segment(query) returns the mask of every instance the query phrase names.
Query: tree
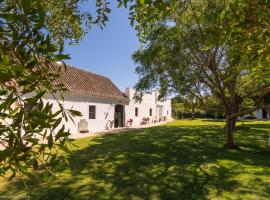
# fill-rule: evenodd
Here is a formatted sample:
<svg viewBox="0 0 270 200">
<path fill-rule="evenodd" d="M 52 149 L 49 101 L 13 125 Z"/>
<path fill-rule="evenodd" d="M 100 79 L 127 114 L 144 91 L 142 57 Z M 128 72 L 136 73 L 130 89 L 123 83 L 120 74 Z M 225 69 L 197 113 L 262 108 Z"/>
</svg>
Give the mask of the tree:
<svg viewBox="0 0 270 200">
<path fill-rule="evenodd" d="M 41 2 L 18 1 L 11 3 L 7 2 L 2 2 L 0 18 L 0 41 L 0 95 L 1 99 L 0 108 L 0 143 L 1 147 L 0 156 L 0 175 L 4 175 L 11 170 L 12 174 L 9 179 L 14 177 L 18 172 L 31 176 L 30 167 L 35 169 L 42 167 L 50 171 L 51 167 L 62 161 L 67 161 L 67 157 L 70 152 L 68 148 L 71 140 L 67 137 L 71 134 L 63 127 L 58 128 L 63 118 L 66 120 L 70 117 L 79 115 L 78 111 L 70 110 L 65 110 L 59 101 L 59 111 L 53 112 L 51 103 L 43 101 L 43 97 L 47 92 L 52 94 L 65 91 L 63 84 L 55 84 L 61 70 L 60 66 L 49 67 L 53 61 L 59 61 L 68 57 L 60 52 L 57 47 L 52 41 L 50 35 L 44 33 L 44 28 L 46 12 Z M 39 138 L 46 139 L 46 143 L 39 143 Z"/>
<path fill-rule="evenodd" d="M 256 100 L 256 103 L 252 110 L 261 107 L 260 101 L 270 86 L 269 79 L 270 68 L 267 56 L 249 51 L 245 52 L 242 48 L 244 46 L 254 46 L 258 41 L 260 47 L 266 45 L 264 41 L 260 40 L 255 40 L 256 35 L 248 39 L 243 28 L 248 26 L 251 31 L 250 27 L 259 28 L 254 22 L 258 20 L 265 20 L 260 23 L 265 23 L 269 18 L 261 18 L 257 19 L 257 16 L 252 16 L 255 20 L 249 21 L 247 19 L 250 14 L 245 7 L 251 2 L 237 1 L 219 1 L 211 0 L 191 1 L 186 1 L 174 10 L 169 17 L 172 23 L 157 23 L 154 30 L 149 32 L 147 40 L 146 46 L 134 53 L 133 58 L 139 65 L 136 70 L 141 78 L 136 86 L 138 93 L 143 92 L 155 87 L 160 88 L 163 95 L 173 92 L 182 95 L 191 95 L 205 105 L 204 96 L 208 95 L 212 95 L 222 103 L 226 120 L 226 131 L 227 139 L 226 146 L 233 148 L 237 147 L 234 142 L 233 133 L 237 118 L 240 114 L 240 107 L 247 98 Z M 241 18 L 232 18 L 232 16 L 236 17 L 234 13 L 238 6 L 241 11 Z M 258 6 L 262 9 L 267 10 L 267 2 Z M 269 34 L 257 33 L 261 36 L 269 40 Z M 243 20 L 246 24 L 242 24 Z"/>
<path fill-rule="evenodd" d="M 62 54 L 65 42 L 72 43 L 76 43 L 95 25 L 103 28 L 108 20 L 108 16 L 111 10 L 109 0 L 96 0 L 96 11 L 82 10 L 78 7 L 86 1 L 83 0 L 2 0 L 0 3 L 0 164 L 0 175 L 4 175 L 9 171 L 13 172 L 10 178 L 13 178 L 17 173 L 21 173 L 32 176 L 30 168 L 36 169 L 42 167 L 51 172 L 52 167 L 56 164 L 63 161 L 67 161 L 67 157 L 70 152 L 69 149 L 70 141 L 69 137 L 70 133 L 64 127 L 58 127 L 61 121 L 70 119 L 74 116 L 81 114 L 74 110 L 65 110 L 59 100 L 59 111 L 55 112 L 52 111 L 52 104 L 43 101 L 44 94 L 49 94 L 54 95 L 56 92 L 60 94 L 66 90 L 63 84 L 56 84 L 60 73 L 64 72 L 65 68 L 55 64 L 54 61 L 63 61 L 70 56 Z M 155 16 L 159 18 L 167 12 L 167 6 L 171 3 L 167 1 L 148 1 L 118 0 L 119 7 L 127 7 L 129 2 L 130 15 L 131 23 L 136 26 L 138 30 L 150 23 L 148 20 Z M 46 140 L 46 143 L 39 143 L 38 137 Z"/>
<path fill-rule="evenodd" d="M 173 98 L 172 101 L 172 111 L 175 116 L 178 117 L 180 116 L 182 118 L 186 117 L 194 119 L 196 117 L 201 117 L 203 112 L 200 108 L 199 102 L 197 102 L 197 99 L 190 95 L 188 96 L 178 96 Z"/>
<path fill-rule="evenodd" d="M 173 98 L 171 103 L 172 109 L 172 116 L 177 119 L 181 119 L 179 118 L 183 119 L 184 117 L 184 113 L 186 112 L 186 108 L 185 108 L 183 103 L 178 101 L 178 99 L 174 98 Z"/>
</svg>

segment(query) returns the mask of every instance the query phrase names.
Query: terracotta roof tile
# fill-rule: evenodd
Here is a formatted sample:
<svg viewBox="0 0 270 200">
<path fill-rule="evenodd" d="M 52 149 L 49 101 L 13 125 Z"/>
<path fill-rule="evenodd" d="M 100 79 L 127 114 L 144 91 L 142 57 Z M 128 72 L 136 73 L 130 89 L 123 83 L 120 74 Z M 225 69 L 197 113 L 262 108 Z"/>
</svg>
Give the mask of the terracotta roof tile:
<svg viewBox="0 0 270 200">
<path fill-rule="evenodd" d="M 62 70 L 65 68 L 63 64 L 56 62 L 52 62 L 47 66 L 52 70 L 57 70 L 61 66 L 62 72 L 60 75 L 60 80 L 56 81 L 55 84 L 63 83 L 67 89 L 67 93 L 76 95 L 85 96 L 89 96 L 114 100 L 121 101 L 128 103 L 129 99 L 125 96 L 109 78 L 80 69 L 70 65 L 66 65 L 66 70 Z M 39 65 L 36 67 L 44 67 L 45 63 L 45 58 L 39 58 Z M 14 53 L 12 51 L 11 56 L 14 62 L 19 63 L 19 61 Z"/>
<path fill-rule="evenodd" d="M 129 100 L 116 86 L 109 78 L 80 69 L 77 68 L 73 66 L 67 65 L 66 70 L 66 71 L 61 74 L 61 80 L 60 80 L 66 87 L 68 91 L 68 93 L 77 95 L 88 96 L 117 100 L 128 102 Z"/>
</svg>

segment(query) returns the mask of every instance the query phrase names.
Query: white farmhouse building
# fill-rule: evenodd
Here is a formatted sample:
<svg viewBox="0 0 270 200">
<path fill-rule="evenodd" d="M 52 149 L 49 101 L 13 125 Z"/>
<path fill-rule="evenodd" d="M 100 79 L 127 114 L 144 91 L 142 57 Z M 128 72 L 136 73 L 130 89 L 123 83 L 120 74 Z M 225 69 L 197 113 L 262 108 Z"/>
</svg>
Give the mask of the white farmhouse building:
<svg viewBox="0 0 270 200">
<path fill-rule="evenodd" d="M 130 126 L 132 121 L 132 126 L 148 123 L 154 123 L 160 121 L 171 120 L 171 100 L 158 101 L 158 92 L 152 92 L 154 93 L 144 95 L 141 103 L 136 103 L 133 99 L 135 91 L 128 87 L 124 94 L 115 86 L 111 80 L 106 77 L 82 70 L 68 65 L 66 72 L 61 75 L 61 80 L 69 91 L 64 95 L 65 99 L 63 103 L 64 108 L 77 110 L 81 112 L 82 116 L 74 118 L 74 124 L 71 120 L 65 123 L 66 128 L 70 130 L 72 134 L 92 133 L 119 127 Z M 47 96 L 46 100 L 55 104 L 55 109 L 57 109 L 56 101 L 53 97 Z"/>
<path fill-rule="evenodd" d="M 149 122 L 149 123 L 153 123 L 164 120 L 171 120 L 171 100 L 169 99 L 162 101 L 161 102 L 158 98 L 159 94 L 158 91 L 153 92 L 149 94 L 144 94 L 140 103 L 136 102 L 133 98 L 135 93 L 135 89 L 127 88 L 125 91 L 125 95 L 130 99 L 129 104 L 125 106 L 126 120 L 132 119 L 134 125 L 139 125 L 143 122 L 145 118 L 148 118 Z"/>
<path fill-rule="evenodd" d="M 256 119 L 269 119 L 269 116 L 266 110 L 264 109 L 259 109 L 257 110 L 256 111 Z"/>
</svg>

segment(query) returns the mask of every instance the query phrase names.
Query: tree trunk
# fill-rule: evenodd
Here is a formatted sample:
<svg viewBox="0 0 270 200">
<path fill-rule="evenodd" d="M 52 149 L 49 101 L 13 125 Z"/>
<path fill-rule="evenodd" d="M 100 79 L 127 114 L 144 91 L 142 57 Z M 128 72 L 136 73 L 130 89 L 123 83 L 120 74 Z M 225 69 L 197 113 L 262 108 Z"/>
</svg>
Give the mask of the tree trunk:
<svg viewBox="0 0 270 200">
<path fill-rule="evenodd" d="M 193 105 L 192 107 L 192 119 L 194 119 L 195 115 L 195 109 Z"/>
<path fill-rule="evenodd" d="M 226 120 L 226 131 L 227 139 L 226 146 L 229 148 L 237 148 L 237 147 L 234 143 L 233 133 L 235 129 L 236 119 L 237 118 L 229 118 L 229 115 L 227 115 Z"/>
<path fill-rule="evenodd" d="M 232 124 L 233 128 L 232 126 L 234 132 L 235 130 L 237 118 L 233 118 L 232 121 L 233 121 Z"/>
</svg>

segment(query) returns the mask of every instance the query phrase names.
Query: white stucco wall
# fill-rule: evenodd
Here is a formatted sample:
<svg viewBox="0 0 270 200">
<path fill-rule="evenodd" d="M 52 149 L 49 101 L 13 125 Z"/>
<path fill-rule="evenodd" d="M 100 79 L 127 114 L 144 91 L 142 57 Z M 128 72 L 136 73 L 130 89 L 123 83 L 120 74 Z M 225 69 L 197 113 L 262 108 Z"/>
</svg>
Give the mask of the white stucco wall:
<svg viewBox="0 0 270 200">
<path fill-rule="evenodd" d="M 67 95 L 69 96 L 65 96 L 65 100 L 63 103 L 65 109 L 73 109 L 81 112 L 82 116 L 73 118 L 74 119 L 74 123 L 70 120 L 67 122 L 63 122 L 65 123 L 65 127 L 70 130 L 72 134 L 78 134 L 78 124 L 80 120 L 81 119 L 85 119 L 88 123 L 88 128 L 90 133 L 93 132 L 101 131 L 105 130 L 109 120 L 114 120 L 114 117 L 115 105 L 119 103 L 121 103 L 110 100 L 106 100 L 98 98 L 77 96 Z M 89 119 L 89 106 L 91 105 L 96 106 L 96 119 Z M 59 110 L 58 107 L 56 100 L 51 97 L 47 97 L 47 101 L 51 102 L 54 104 L 53 109 L 54 111 Z"/>
<path fill-rule="evenodd" d="M 260 109 L 261 110 L 256 110 L 256 118 L 258 119 L 262 119 L 262 110 Z"/>
<path fill-rule="evenodd" d="M 105 130 L 108 126 L 109 120 L 114 120 L 115 114 L 115 105 L 119 104 L 124 106 L 124 125 L 126 125 L 129 118 L 133 119 L 133 125 L 140 125 L 144 117 L 150 117 L 150 123 L 155 120 L 159 120 L 160 117 L 165 117 L 169 120 L 171 120 L 171 100 L 158 101 L 158 93 L 154 92 L 150 94 L 145 94 L 141 103 L 137 103 L 133 98 L 135 90 L 127 88 L 125 92 L 130 101 L 128 105 L 123 102 L 118 102 L 116 101 L 92 97 L 88 97 L 71 95 L 65 95 L 65 102 L 62 102 L 65 109 L 73 109 L 81 112 L 82 116 L 73 118 L 74 123 L 70 120 L 66 123 L 63 118 L 61 127 L 64 123 L 67 130 L 69 129 L 72 134 L 78 134 L 78 124 L 81 119 L 85 119 L 88 123 L 88 127 L 89 133 L 92 133 Z M 47 96 L 44 100 L 53 103 L 53 112 L 59 110 L 57 102 L 53 97 Z M 96 119 L 89 119 L 89 106 L 91 105 L 96 106 Z M 135 116 L 135 110 L 136 106 L 138 109 L 138 116 Z M 150 108 L 152 108 L 152 116 L 150 116 Z M 159 114 L 159 106 L 161 109 L 162 113 Z"/>
<path fill-rule="evenodd" d="M 256 119 L 269 119 L 269 116 L 267 112 L 267 118 L 263 118 L 263 114 L 262 109 L 258 109 L 257 111 L 256 109 Z"/>
<path fill-rule="evenodd" d="M 133 119 L 133 125 L 140 125 L 144 117 L 149 117 L 151 122 L 156 119 L 157 120 L 159 119 L 158 106 L 162 108 L 161 112 L 163 113 L 159 114 L 163 117 L 166 116 L 167 120 L 171 120 L 171 101 L 170 99 L 163 101 L 165 102 L 158 101 L 158 92 L 153 92 L 150 94 L 144 94 L 141 103 L 136 102 L 133 98 L 135 93 L 135 89 L 127 88 L 125 92 L 126 96 L 130 99 L 130 101 L 129 105 L 125 106 L 126 114 L 126 121 L 130 119 Z M 138 109 L 138 116 L 135 116 L 135 110 L 136 106 Z M 152 108 L 152 116 L 150 116 L 150 108 Z"/>
</svg>

